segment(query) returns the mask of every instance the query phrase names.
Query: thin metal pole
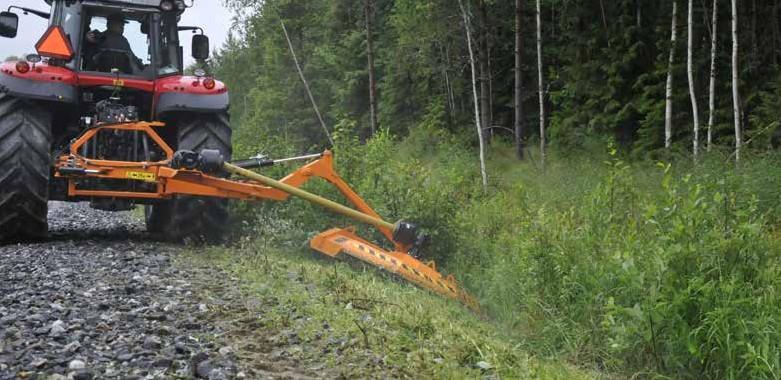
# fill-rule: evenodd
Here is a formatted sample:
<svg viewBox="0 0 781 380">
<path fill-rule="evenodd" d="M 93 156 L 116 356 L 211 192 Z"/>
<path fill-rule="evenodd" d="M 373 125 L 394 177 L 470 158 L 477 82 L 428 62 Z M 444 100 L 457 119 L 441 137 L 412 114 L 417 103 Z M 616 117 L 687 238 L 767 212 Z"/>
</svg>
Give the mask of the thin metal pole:
<svg viewBox="0 0 781 380">
<path fill-rule="evenodd" d="M 272 161 L 276 164 L 284 163 L 293 161 L 297 161 L 315 159 L 320 158 L 324 155 L 321 153 L 316 153 L 318 154 L 313 154 L 294 157 L 274 160 Z"/>
</svg>

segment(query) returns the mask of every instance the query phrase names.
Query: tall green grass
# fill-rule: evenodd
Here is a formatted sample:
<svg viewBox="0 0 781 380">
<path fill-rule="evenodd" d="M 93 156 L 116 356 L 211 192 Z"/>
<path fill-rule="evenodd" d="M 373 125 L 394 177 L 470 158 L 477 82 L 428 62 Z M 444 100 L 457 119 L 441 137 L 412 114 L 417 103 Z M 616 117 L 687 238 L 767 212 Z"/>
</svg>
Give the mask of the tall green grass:
<svg viewBox="0 0 781 380">
<path fill-rule="evenodd" d="M 383 132 L 362 146 L 350 137 L 348 125 L 337 133 L 337 166 L 347 181 L 388 219 L 409 218 L 419 222 L 434 239 L 426 255 L 436 260 L 444 270 L 454 274 L 473 292 L 505 335 L 530 351 L 621 374 L 689 378 L 779 378 L 781 374 L 781 278 L 779 271 L 780 244 L 776 228 L 781 221 L 781 170 L 775 155 L 748 157 L 736 168 L 727 154 L 713 153 L 694 164 L 684 156 L 669 163 L 628 162 L 607 145 L 603 151 L 569 156 L 554 151 L 543 170 L 533 158 L 521 164 L 512 157 L 512 149 L 496 141 L 491 149 L 489 171 L 491 186 L 488 192 L 482 192 L 474 151 L 464 140 L 425 123 L 403 141 Z M 276 209 L 278 219 L 288 220 L 299 239 L 328 227 L 350 223 L 302 202 L 293 202 Z M 309 188 L 338 200 L 338 195 L 326 185 L 314 183 Z M 252 212 L 269 212 L 265 206 Z"/>
</svg>

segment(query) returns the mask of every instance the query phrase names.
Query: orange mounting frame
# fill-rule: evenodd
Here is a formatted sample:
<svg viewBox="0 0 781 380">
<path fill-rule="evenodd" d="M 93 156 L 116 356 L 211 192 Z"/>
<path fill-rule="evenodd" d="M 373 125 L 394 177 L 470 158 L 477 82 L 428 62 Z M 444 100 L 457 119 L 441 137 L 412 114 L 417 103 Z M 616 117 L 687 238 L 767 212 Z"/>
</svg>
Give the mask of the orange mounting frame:
<svg viewBox="0 0 781 380">
<path fill-rule="evenodd" d="M 291 195 L 283 191 L 247 180 L 230 180 L 212 176 L 197 170 L 174 169 L 170 167 L 174 152 L 152 128 L 165 126 L 158 122 L 139 122 L 98 126 L 89 130 L 71 144 L 69 154 L 60 156 L 55 163 L 55 176 L 68 179 L 68 196 L 73 197 L 106 197 L 140 199 L 167 199 L 177 195 L 205 196 L 243 200 L 263 200 L 286 201 Z M 334 258 L 342 252 L 407 279 L 411 282 L 445 296 L 459 301 L 474 310 L 480 310 L 477 301 L 458 286 L 453 276 L 444 276 L 438 272 L 433 262 L 423 263 L 408 254 L 411 247 L 394 241 L 392 229 L 376 226 L 378 230 L 394 245 L 394 251 L 388 251 L 357 236 L 353 228 L 328 230 L 315 236 L 310 243 L 311 248 Z M 139 162 L 117 161 L 87 158 L 79 154 L 79 150 L 102 130 L 119 130 L 144 132 L 163 149 L 166 159 L 158 162 Z M 378 219 L 382 219 L 333 169 L 333 154 L 326 150 L 321 157 L 301 167 L 279 181 L 294 187 L 301 187 L 312 177 L 319 177 L 334 185 L 357 210 Z M 156 184 L 155 192 L 140 192 L 78 189 L 76 183 L 81 178 L 97 178 L 142 181 Z M 80 174 L 74 174 L 73 169 L 81 170 Z"/>
<path fill-rule="evenodd" d="M 153 127 L 163 127 L 164 123 L 154 122 L 140 122 L 100 126 L 89 130 L 71 144 L 68 155 L 61 155 L 55 164 L 55 177 L 69 177 L 69 197 L 86 196 L 128 198 L 167 199 L 175 195 L 194 195 L 246 200 L 255 200 L 266 199 L 285 202 L 291 195 L 280 190 L 246 181 L 229 180 L 208 175 L 196 170 L 175 169 L 168 167 L 173 156 L 174 152 L 154 130 Z M 84 158 L 79 152 L 85 144 L 103 130 L 139 131 L 145 133 L 163 149 L 167 160 L 156 162 L 134 162 Z M 321 157 L 298 169 L 279 181 L 295 187 L 303 186 L 311 177 L 319 177 L 334 185 L 359 211 L 377 218 L 381 217 L 333 170 L 333 154 L 326 150 Z M 157 191 L 144 193 L 136 192 L 83 190 L 76 188 L 76 179 L 87 177 L 94 178 L 129 180 L 138 180 L 157 184 Z M 89 174 L 78 176 L 60 174 L 60 168 L 77 168 L 86 170 Z M 392 241 L 392 231 L 383 228 L 382 233 Z"/>
<path fill-rule="evenodd" d="M 208 175 L 196 170 L 173 169 L 168 166 L 175 153 L 156 132 L 152 127 L 161 127 L 165 124 L 158 122 L 139 122 L 99 126 L 89 130 L 71 144 L 69 154 L 60 156 L 55 164 L 55 177 L 68 177 L 68 197 L 105 197 L 147 199 L 168 199 L 175 195 L 186 195 L 205 196 L 245 200 L 265 200 L 286 201 L 291 195 L 273 188 L 246 181 L 229 180 Z M 81 148 L 102 130 L 138 131 L 145 133 L 163 149 L 167 160 L 156 162 L 128 162 L 86 158 L 79 154 Z M 334 185 L 358 211 L 377 218 L 382 218 L 333 170 L 333 154 L 329 151 L 325 151 L 321 158 L 309 163 L 283 178 L 280 182 L 296 187 L 300 187 L 313 177 L 319 177 Z M 157 184 L 157 192 L 139 192 L 78 189 L 76 183 L 77 179 L 84 177 L 127 180 L 139 180 Z M 60 172 L 60 168 L 77 168 L 86 170 L 89 174 L 79 176 L 65 175 Z M 386 228 L 379 228 L 381 233 L 392 242 L 393 231 Z M 399 245 L 399 249 L 410 249 Z"/>
</svg>

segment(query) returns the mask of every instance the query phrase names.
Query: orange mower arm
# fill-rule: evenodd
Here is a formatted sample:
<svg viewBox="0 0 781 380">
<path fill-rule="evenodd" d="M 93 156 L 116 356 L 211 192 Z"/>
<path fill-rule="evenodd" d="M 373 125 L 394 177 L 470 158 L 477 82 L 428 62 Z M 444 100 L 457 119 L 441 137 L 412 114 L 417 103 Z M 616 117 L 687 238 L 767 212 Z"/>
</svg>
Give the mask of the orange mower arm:
<svg viewBox="0 0 781 380">
<path fill-rule="evenodd" d="M 177 195 L 204 196 L 243 200 L 268 200 L 283 201 L 296 196 L 335 212 L 375 227 L 393 244 L 393 250 L 386 250 L 357 236 L 354 228 L 335 228 L 319 234 L 311 240 L 310 246 L 317 251 L 332 257 L 345 253 L 367 263 L 384 269 L 420 286 L 450 298 L 458 300 L 473 309 L 478 311 L 478 304 L 470 295 L 459 287 L 453 276 L 443 276 L 432 262 L 423 263 L 411 255 L 426 241 L 414 224 L 402 221 L 391 223 L 382 219 L 333 169 L 333 154 L 329 150 L 320 155 L 313 155 L 278 161 L 316 158 L 280 180 L 267 177 L 233 163 L 224 162 L 220 151 L 204 150 L 199 153 L 188 151 L 173 152 L 152 128 L 163 124 L 138 122 L 103 126 L 89 130 L 71 144 L 69 153 L 61 155 L 55 163 L 55 177 L 68 179 L 68 196 L 76 198 L 97 198 L 102 197 L 144 199 L 168 199 Z M 161 148 L 167 159 L 157 162 L 133 162 L 88 158 L 79 154 L 83 146 L 101 130 L 122 130 L 148 134 Z M 354 208 L 348 207 L 300 189 L 312 177 L 319 177 L 334 185 Z M 86 178 L 134 181 L 147 184 L 146 190 L 124 191 L 88 188 Z M 241 180 L 222 178 L 208 173 L 229 173 L 245 178 Z"/>
</svg>

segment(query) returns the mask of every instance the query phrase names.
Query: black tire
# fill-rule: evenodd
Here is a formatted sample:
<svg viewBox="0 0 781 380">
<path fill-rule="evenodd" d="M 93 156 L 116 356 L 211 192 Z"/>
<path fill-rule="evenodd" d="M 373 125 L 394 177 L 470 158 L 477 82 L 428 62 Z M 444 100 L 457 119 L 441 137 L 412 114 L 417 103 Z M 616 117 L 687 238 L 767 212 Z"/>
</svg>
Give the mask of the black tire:
<svg viewBox="0 0 781 380">
<path fill-rule="evenodd" d="M 51 170 L 51 114 L 38 105 L 29 101 L 13 97 L 0 92 L 0 241 L 4 242 L 8 241 L 31 240 L 44 238 L 48 236 L 47 205 L 49 194 L 49 182 Z"/>
<path fill-rule="evenodd" d="M 206 197 L 178 196 L 173 199 L 145 207 L 145 211 L 147 230 L 158 239 L 177 242 L 189 241 L 199 243 L 205 242 L 214 243 L 223 241 L 228 225 L 228 200 Z M 219 149 L 226 160 L 230 160 L 232 153 L 231 132 L 228 113 L 217 114 L 181 114 L 172 119 L 177 131 L 177 149 L 199 152 L 204 149 Z"/>
</svg>

